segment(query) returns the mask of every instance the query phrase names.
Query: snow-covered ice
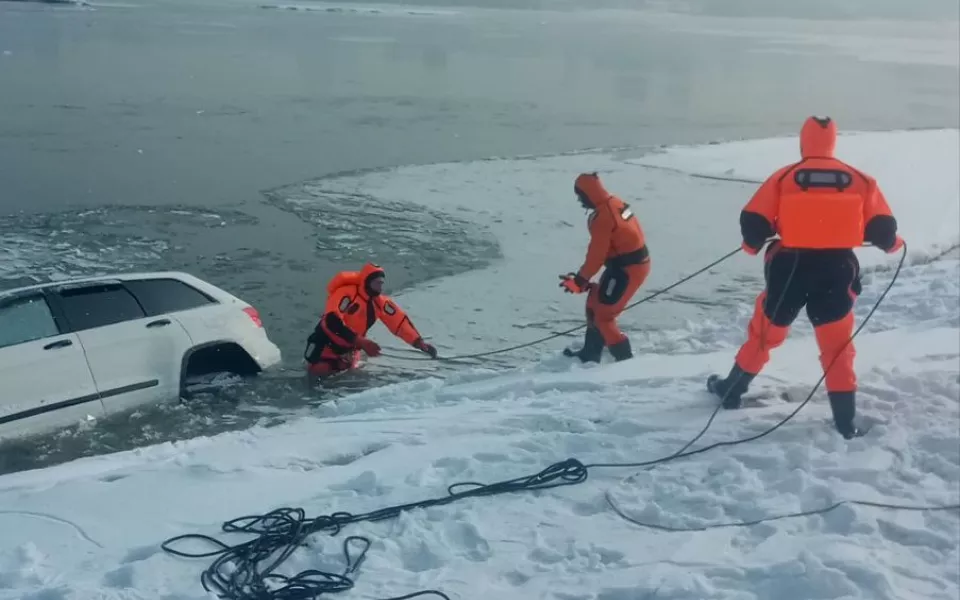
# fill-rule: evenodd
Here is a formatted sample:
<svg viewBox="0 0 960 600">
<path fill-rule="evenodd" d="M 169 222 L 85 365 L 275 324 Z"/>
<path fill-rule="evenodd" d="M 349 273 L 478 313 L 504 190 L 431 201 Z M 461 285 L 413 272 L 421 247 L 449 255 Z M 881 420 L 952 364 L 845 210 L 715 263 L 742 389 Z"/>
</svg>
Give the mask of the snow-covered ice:
<svg viewBox="0 0 960 600">
<path fill-rule="evenodd" d="M 405 513 L 395 520 L 351 525 L 336 537 L 319 534 L 289 559 L 282 572 L 341 569 L 343 538 L 360 534 L 374 540 L 352 590 L 330 597 L 383 599 L 434 587 L 457 600 L 748 600 L 777 598 L 903 600 L 956 600 L 960 591 L 960 522 L 957 511 L 907 511 L 844 503 L 833 511 L 739 527 L 709 528 L 713 525 L 825 508 L 844 500 L 922 506 L 960 503 L 960 262 L 955 251 L 934 261 L 908 263 L 885 303 L 858 339 L 859 411 L 874 424 L 867 437 L 846 442 L 832 430 L 823 391 L 788 423 L 753 443 L 720 448 L 648 469 L 591 468 L 587 481 L 574 486 L 476 499 Z M 675 453 L 700 431 L 716 405 L 703 389 L 707 374 L 728 370 L 747 312 L 725 323 L 679 331 L 624 363 L 582 368 L 556 358 L 509 372 L 481 369 L 369 390 L 320 407 L 313 415 L 279 426 L 144 448 L 0 477 L 0 600 L 209 600 L 198 579 L 212 559 L 185 560 L 163 553 L 160 543 L 184 533 L 218 534 L 220 522 L 285 506 L 303 507 L 311 517 L 343 511 L 357 513 L 446 495 L 448 485 L 463 481 L 491 482 L 528 475 L 569 457 L 587 464 L 648 461 Z M 617 192 L 642 189 L 646 167 L 600 155 L 418 167 L 362 176 L 368 192 L 485 213 L 488 224 L 503 220 L 505 262 L 490 269 L 437 282 L 430 291 L 406 293 L 404 303 L 469 282 L 487 285 L 477 302 L 510 290 L 520 277 L 549 279 L 581 258 L 582 224 L 569 219 L 568 234 L 555 236 L 572 201 L 571 172 L 599 167 Z M 912 251 L 935 251 L 957 241 L 957 133 L 905 132 L 845 137 L 840 149 L 851 162 L 869 170 L 884 184 Z M 752 178 L 787 154 L 790 143 L 761 141 L 666 151 L 640 160 L 684 172 L 731 172 Z M 707 263 L 713 247 L 736 245 L 736 213 L 749 186 L 700 179 L 693 185 L 731 192 L 686 197 L 693 227 L 713 222 L 731 238 L 714 242 L 697 229 L 687 234 Z M 755 385 L 804 395 L 820 374 L 816 347 L 808 329 L 800 323 Z M 763 432 L 797 408 L 791 402 L 720 414 L 695 448 Z M 872 272 L 858 314 L 868 309 L 893 273 Z M 677 339 L 708 334 L 726 341 L 714 348 L 692 347 L 676 355 Z M 703 531 L 666 531 L 630 524 L 612 509 L 607 498 L 628 518 L 657 526 Z M 663 284 L 700 265 L 686 264 L 660 277 Z M 903 155 L 904 163 L 880 160 L 884 151 Z M 344 177 L 322 185 L 361 185 Z M 684 235 L 651 227 L 650 236 Z M 530 272 L 514 264 L 519 258 L 537 266 Z M 482 190 L 471 198 L 462 193 L 468 184 Z M 894 264 L 897 258 L 881 255 L 875 264 Z M 538 302 L 535 283 L 524 301 Z M 476 317 L 485 328 L 495 311 Z"/>
<path fill-rule="evenodd" d="M 898 219 L 898 225 L 905 239 L 912 241 L 908 257 L 930 258 L 956 247 L 960 240 L 960 183 L 957 172 L 960 164 L 960 140 L 956 129 L 853 133 L 839 135 L 837 145 L 837 156 L 846 159 L 863 171 L 874 174 Z M 780 166 L 795 161 L 799 151 L 798 139 L 793 137 L 748 140 L 718 145 L 687 147 L 672 147 L 659 154 L 629 161 L 634 164 L 669 169 L 699 176 L 741 179 L 760 182 Z M 856 250 L 862 266 L 866 267 L 890 261 L 871 247 Z M 937 148 L 940 152 L 930 153 L 927 148 Z"/>
<path fill-rule="evenodd" d="M 629 202 L 645 228 L 652 259 L 652 272 L 636 299 L 672 284 L 740 246 L 738 212 L 757 188 L 757 183 L 779 166 L 799 159 L 797 136 L 781 138 L 675 148 L 637 158 L 607 152 L 427 165 L 332 177 L 312 183 L 316 194 L 362 194 L 387 202 L 418 203 L 484 225 L 500 240 L 504 259 L 484 269 L 436 280 L 396 296 L 415 320 L 445 355 L 480 352 L 534 340 L 557 331 L 568 330 L 582 323 L 583 297 L 561 293 L 557 276 L 580 268 L 587 243 L 586 214 L 573 197 L 573 178 L 581 171 L 599 170 L 608 189 Z M 936 255 L 960 243 L 960 180 L 958 174 L 960 138 L 956 129 L 843 134 L 838 141 L 838 156 L 876 176 L 901 224 L 911 261 Z M 740 344 L 740 323 L 748 316 L 761 274 L 757 260 L 741 253 L 706 274 L 623 316 L 622 324 L 640 347 L 666 342 L 668 351 L 714 350 Z M 899 259 L 871 247 L 857 250 L 865 271 L 891 269 Z M 660 331 L 664 327 L 694 329 L 700 335 L 664 337 Z M 566 339 L 523 351 L 557 353 L 558 347 L 572 340 Z M 700 307 L 725 305 L 725 313 Z M 868 283 L 866 293 L 871 299 L 876 287 Z M 673 302 L 668 311 L 659 307 L 662 302 Z M 702 176 L 727 177 L 730 181 Z"/>
</svg>

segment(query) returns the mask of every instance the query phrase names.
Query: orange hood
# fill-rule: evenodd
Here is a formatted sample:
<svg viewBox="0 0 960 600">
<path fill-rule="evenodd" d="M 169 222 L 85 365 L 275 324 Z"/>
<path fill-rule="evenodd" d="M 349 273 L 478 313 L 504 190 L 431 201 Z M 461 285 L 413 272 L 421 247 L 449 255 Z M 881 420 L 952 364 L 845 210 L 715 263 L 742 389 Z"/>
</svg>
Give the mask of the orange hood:
<svg viewBox="0 0 960 600">
<path fill-rule="evenodd" d="M 599 178 L 598 173 L 583 173 L 578 176 L 575 181 L 575 192 L 583 205 L 588 208 L 598 208 L 602 205 L 607 203 L 611 195 L 605 188 Z"/>
<path fill-rule="evenodd" d="M 367 283 L 375 277 L 382 277 L 386 274 L 380 266 L 373 263 L 367 263 L 358 271 L 341 271 L 334 276 L 327 285 L 327 293 L 331 294 L 338 289 L 348 285 L 355 285 L 362 296 L 370 296 L 370 291 L 367 287 Z"/>
<path fill-rule="evenodd" d="M 806 158 L 818 157 L 823 158 L 833 158 L 837 136 L 837 128 L 835 123 L 830 117 L 808 117 L 803 125 L 800 134 L 800 143 L 801 157 Z"/>
<path fill-rule="evenodd" d="M 331 294 L 341 287 L 348 286 L 357 286 L 359 293 L 364 296 L 370 295 L 367 285 L 370 279 L 379 276 L 384 276 L 385 272 L 381 267 L 373 263 L 368 263 L 359 271 L 345 271 L 337 273 L 330 281 L 327 286 L 327 292 Z"/>
<path fill-rule="evenodd" d="M 383 277 L 385 276 L 385 271 L 380 266 L 373 263 L 368 263 L 361 269 L 360 276 L 365 285 L 373 278 L 378 276 Z"/>
<path fill-rule="evenodd" d="M 331 294 L 340 288 L 352 285 L 360 286 L 362 279 L 359 272 L 355 271 L 344 271 L 336 274 L 329 282 L 327 286 L 327 292 Z"/>
</svg>

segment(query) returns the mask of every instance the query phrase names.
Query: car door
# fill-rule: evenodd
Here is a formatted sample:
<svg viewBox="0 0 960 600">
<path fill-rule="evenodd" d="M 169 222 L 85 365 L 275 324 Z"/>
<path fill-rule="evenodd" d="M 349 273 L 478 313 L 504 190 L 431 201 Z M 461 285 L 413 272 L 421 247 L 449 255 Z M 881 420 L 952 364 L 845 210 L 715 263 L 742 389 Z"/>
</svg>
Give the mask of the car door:
<svg viewBox="0 0 960 600">
<path fill-rule="evenodd" d="M 184 327 L 194 344 L 219 339 L 226 328 L 221 324 L 223 310 L 217 310 L 218 302 L 206 294 L 182 281 L 168 277 L 148 277 L 140 279 L 129 280 L 124 282 L 126 288 L 132 292 L 149 315 L 165 315 L 174 318 Z"/>
<path fill-rule="evenodd" d="M 190 341 L 185 331 L 176 321 L 164 316 L 148 316 L 136 299 L 120 282 L 96 282 L 60 288 L 56 292 L 59 306 L 72 329 L 78 334 L 106 411 L 112 413 L 160 401 L 177 398 L 179 391 L 179 375 L 182 356 Z"/>
<path fill-rule="evenodd" d="M 66 333 L 62 323 L 58 323 L 41 290 L 31 293 L 0 299 L 0 437 L 37 433 L 65 426 L 80 421 L 103 416 L 104 412 L 93 377 L 76 334 Z"/>
</svg>

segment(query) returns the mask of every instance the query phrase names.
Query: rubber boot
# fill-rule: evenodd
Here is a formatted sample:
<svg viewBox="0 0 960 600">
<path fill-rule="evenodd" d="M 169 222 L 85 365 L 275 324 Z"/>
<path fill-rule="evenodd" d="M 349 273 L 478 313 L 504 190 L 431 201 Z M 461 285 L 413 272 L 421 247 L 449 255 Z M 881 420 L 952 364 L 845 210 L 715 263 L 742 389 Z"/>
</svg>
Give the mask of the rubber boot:
<svg viewBox="0 0 960 600">
<path fill-rule="evenodd" d="M 856 413 L 855 396 L 855 392 L 828 392 L 829 399 L 835 426 L 838 432 L 846 439 L 850 439 L 861 436 L 862 432 L 854 425 L 854 418 Z"/>
<path fill-rule="evenodd" d="M 622 341 L 612 345 L 609 348 L 611 354 L 617 362 L 633 358 L 632 348 L 629 339 L 623 339 Z"/>
<path fill-rule="evenodd" d="M 584 343 L 582 347 L 579 351 L 574 351 L 567 349 L 564 350 L 564 355 L 570 357 L 578 357 L 583 363 L 590 362 L 600 362 L 604 345 L 604 341 L 599 330 L 592 326 L 588 326 L 584 338 Z"/>
<path fill-rule="evenodd" d="M 745 372 L 735 363 L 730 372 L 726 378 L 722 379 L 716 374 L 712 375 L 708 378 L 707 385 L 708 391 L 718 396 L 722 401 L 723 408 L 728 409 L 736 409 L 740 408 L 742 400 L 742 395 L 747 391 L 750 384 L 756 375 Z"/>
</svg>

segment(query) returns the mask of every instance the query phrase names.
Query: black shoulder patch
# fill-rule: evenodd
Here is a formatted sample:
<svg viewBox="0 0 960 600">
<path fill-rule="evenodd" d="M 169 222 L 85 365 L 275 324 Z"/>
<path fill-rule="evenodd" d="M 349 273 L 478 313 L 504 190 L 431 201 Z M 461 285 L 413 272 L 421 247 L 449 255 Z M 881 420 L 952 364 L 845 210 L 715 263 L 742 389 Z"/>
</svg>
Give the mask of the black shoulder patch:
<svg viewBox="0 0 960 600">
<path fill-rule="evenodd" d="M 794 181 L 801 189 L 805 191 L 812 188 L 834 188 L 842 192 L 852 184 L 852 177 L 848 172 L 838 169 L 823 169 L 801 168 L 794 171 Z"/>
</svg>

